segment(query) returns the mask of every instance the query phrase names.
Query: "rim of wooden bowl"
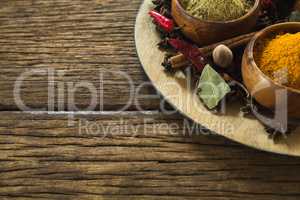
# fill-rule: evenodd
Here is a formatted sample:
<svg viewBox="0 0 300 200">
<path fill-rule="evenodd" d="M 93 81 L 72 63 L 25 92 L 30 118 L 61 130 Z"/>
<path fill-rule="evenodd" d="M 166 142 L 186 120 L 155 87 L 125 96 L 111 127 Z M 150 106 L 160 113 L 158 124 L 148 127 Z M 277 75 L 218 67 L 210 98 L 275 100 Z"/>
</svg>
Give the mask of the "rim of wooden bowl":
<svg viewBox="0 0 300 200">
<path fill-rule="evenodd" d="M 177 5 L 182 12 L 186 15 L 193 19 L 194 20 L 211 24 L 224 24 L 235 23 L 241 21 L 242 21 L 247 18 L 251 16 L 259 7 L 260 5 L 260 1 L 262 0 L 255 0 L 255 2 L 252 8 L 244 15 L 239 18 L 231 20 L 224 21 L 220 21 L 206 20 L 200 19 L 194 16 L 189 14 L 183 7 L 180 1 L 181 0 L 175 0 Z"/>
<path fill-rule="evenodd" d="M 260 31 L 253 37 L 249 43 L 249 51 L 245 53 L 247 53 L 247 57 L 248 57 L 250 61 L 252 66 L 253 66 L 262 74 L 265 79 L 269 81 L 276 86 L 279 87 L 286 89 L 289 91 L 300 94 L 300 89 L 298 89 L 283 85 L 276 82 L 268 76 L 260 69 L 256 63 L 254 56 L 254 52 L 257 42 L 266 37 L 261 38 L 263 34 L 269 31 L 274 28 L 278 28 L 291 25 L 299 26 L 299 33 L 300 31 L 300 22 L 284 22 L 286 23 L 281 23 L 270 26 Z M 271 35 L 271 33 L 276 33 L 278 30 L 274 31 L 272 31 L 267 35 Z M 289 31 L 285 32 L 288 33 L 289 33 Z"/>
</svg>

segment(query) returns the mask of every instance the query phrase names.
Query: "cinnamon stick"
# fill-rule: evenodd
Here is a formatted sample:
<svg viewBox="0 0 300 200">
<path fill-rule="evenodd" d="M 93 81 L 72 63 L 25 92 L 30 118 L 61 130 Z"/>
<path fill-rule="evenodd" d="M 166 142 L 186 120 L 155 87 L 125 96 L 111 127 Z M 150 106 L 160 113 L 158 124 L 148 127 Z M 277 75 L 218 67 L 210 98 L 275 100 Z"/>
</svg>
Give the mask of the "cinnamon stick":
<svg viewBox="0 0 300 200">
<path fill-rule="evenodd" d="M 220 42 L 207 46 L 200 48 L 199 49 L 200 52 L 206 57 L 210 56 L 215 48 L 220 45 L 223 44 L 227 46 L 231 49 L 233 49 L 239 47 L 243 45 L 246 45 L 257 32 L 252 32 L 254 33 L 251 33 L 239 36 Z M 177 55 L 172 57 L 168 59 L 168 63 L 170 63 L 171 67 L 174 68 L 178 68 L 186 66 L 189 64 L 189 61 L 185 58 L 183 54 L 179 54 Z"/>
</svg>

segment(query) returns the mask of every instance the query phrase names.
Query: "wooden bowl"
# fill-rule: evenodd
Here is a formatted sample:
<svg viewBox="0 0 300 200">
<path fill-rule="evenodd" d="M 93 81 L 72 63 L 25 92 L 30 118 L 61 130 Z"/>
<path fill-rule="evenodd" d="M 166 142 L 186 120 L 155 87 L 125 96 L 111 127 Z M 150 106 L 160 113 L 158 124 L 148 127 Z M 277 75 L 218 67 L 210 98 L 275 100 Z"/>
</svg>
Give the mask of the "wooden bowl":
<svg viewBox="0 0 300 200">
<path fill-rule="evenodd" d="M 283 23 L 271 26 L 263 30 L 256 34 L 250 42 L 245 50 L 243 57 L 242 68 L 242 74 L 244 83 L 251 94 L 256 100 L 259 103 L 267 108 L 274 109 L 276 104 L 276 99 L 278 104 L 283 101 L 286 95 L 280 95 L 280 92 L 286 91 L 288 99 L 287 98 L 288 105 L 287 109 L 289 118 L 300 118 L 300 90 L 299 90 L 281 85 L 275 82 L 261 71 L 257 65 L 255 61 L 254 54 L 255 49 L 258 43 L 264 39 L 269 37 L 273 37 L 279 33 L 295 33 L 300 31 L 300 22 L 291 22 L 289 23 Z"/>
<path fill-rule="evenodd" d="M 172 0 L 172 15 L 176 23 L 181 27 L 183 32 L 185 36 L 189 38 L 199 45 L 206 45 L 221 41 L 239 35 L 246 33 L 252 30 L 252 29 L 256 24 L 257 20 L 259 16 L 260 4 L 260 0 L 255 0 L 255 3 L 252 9 L 245 15 L 238 19 L 234 20 L 221 22 L 215 21 L 209 21 L 201 20 L 195 17 L 190 15 L 182 6 L 179 0 Z"/>
<path fill-rule="evenodd" d="M 295 2 L 294 9 L 295 10 L 300 11 L 300 0 L 296 0 Z"/>
</svg>

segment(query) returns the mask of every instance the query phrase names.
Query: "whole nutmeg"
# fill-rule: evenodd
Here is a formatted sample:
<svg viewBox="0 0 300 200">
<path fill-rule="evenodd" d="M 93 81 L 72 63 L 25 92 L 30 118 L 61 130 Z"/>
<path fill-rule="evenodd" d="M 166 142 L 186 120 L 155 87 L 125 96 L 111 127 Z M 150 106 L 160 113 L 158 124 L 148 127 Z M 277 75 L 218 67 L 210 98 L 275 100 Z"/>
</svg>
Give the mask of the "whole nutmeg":
<svg viewBox="0 0 300 200">
<path fill-rule="evenodd" d="M 215 64 L 221 67 L 226 68 L 230 66 L 232 64 L 233 60 L 233 54 L 231 50 L 231 49 L 224 45 L 220 45 L 216 47 L 213 52 L 213 60 Z"/>
</svg>

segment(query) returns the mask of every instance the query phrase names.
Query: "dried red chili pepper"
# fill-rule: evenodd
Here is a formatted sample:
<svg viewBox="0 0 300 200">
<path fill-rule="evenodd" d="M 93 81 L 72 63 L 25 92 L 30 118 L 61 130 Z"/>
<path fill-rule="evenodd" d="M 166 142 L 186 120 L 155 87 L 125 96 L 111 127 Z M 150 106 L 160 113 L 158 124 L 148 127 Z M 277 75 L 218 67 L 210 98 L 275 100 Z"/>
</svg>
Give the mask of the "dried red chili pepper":
<svg viewBox="0 0 300 200">
<path fill-rule="evenodd" d="M 149 14 L 154 20 L 155 23 L 161 28 L 168 33 L 172 32 L 174 28 L 175 25 L 174 24 L 173 20 L 170 19 L 155 11 L 150 11 Z"/>
<path fill-rule="evenodd" d="M 262 7 L 265 9 L 271 8 L 275 6 L 273 0 L 262 0 L 261 3 Z"/>
<path fill-rule="evenodd" d="M 206 62 L 204 57 L 197 47 L 191 44 L 179 39 L 169 39 L 168 41 L 171 46 L 176 50 L 183 54 L 193 65 L 198 72 L 202 72 L 202 71 L 207 63 Z"/>
</svg>

